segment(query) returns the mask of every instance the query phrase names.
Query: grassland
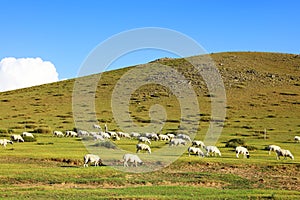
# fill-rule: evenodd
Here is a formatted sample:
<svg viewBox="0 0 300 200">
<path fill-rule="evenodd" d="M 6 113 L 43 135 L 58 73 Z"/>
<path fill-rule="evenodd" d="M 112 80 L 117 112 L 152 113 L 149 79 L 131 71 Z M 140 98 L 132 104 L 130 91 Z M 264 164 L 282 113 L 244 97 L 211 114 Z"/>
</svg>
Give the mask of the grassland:
<svg viewBox="0 0 300 200">
<path fill-rule="evenodd" d="M 294 135 L 300 135 L 300 56 L 290 54 L 237 52 L 235 53 L 220 53 L 211 55 L 223 78 L 227 99 L 227 115 L 222 134 L 216 144 L 222 152 L 222 158 L 208 158 L 188 157 L 186 153 L 171 165 L 158 171 L 139 174 L 122 172 L 109 166 L 82 168 L 82 157 L 88 151 L 79 138 L 56 138 L 51 135 L 53 130 L 70 130 L 75 128 L 72 105 L 72 93 L 76 79 L 13 91 L 0 93 L 0 138 L 7 138 L 13 133 L 21 133 L 26 130 L 34 133 L 37 138 L 37 142 L 16 143 L 0 151 L 0 198 L 22 199 L 26 198 L 39 199 L 76 199 L 89 197 L 89 199 L 139 198 L 148 199 L 246 199 L 297 199 L 300 195 L 299 169 L 300 165 L 300 145 L 293 141 Z M 135 123 L 144 127 L 150 122 L 149 113 L 151 105 L 160 104 L 166 109 L 167 117 L 162 133 L 176 131 L 180 122 L 180 110 L 178 101 L 167 88 L 152 84 L 141 87 L 131 95 L 129 111 Z M 99 125 L 107 123 L 110 130 L 119 130 L 111 109 L 111 96 L 116 83 L 132 67 L 108 72 L 101 75 L 86 76 L 87 80 L 98 80 L 95 97 L 95 110 L 85 110 L 89 115 L 96 115 Z M 203 139 L 207 131 L 211 115 L 210 98 L 203 80 L 198 76 L 184 59 L 160 59 L 153 62 L 173 67 L 184 75 L 194 87 L 200 107 L 200 123 L 195 139 Z M 234 138 L 243 139 L 248 147 L 253 147 L 250 159 L 236 159 L 232 148 L 225 148 L 226 141 Z M 285 160 L 277 161 L 273 153 L 270 157 L 264 147 L 270 144 L 276 144 L 292 151 L 296 160 Z M 120 147 L 133 152 L 136 141 L 124 139 L 115 143 Z M 87 81 L 83 87 L 84 93 L 93 92 Z M 158 148 L 165 143 L 154 141 L 153 146 Z M 263 134 L 264 129 L 268 130 L 266 140 Z M 193 57 L 197 59 L 201 62 L 201 57 Z"/>
</svg>

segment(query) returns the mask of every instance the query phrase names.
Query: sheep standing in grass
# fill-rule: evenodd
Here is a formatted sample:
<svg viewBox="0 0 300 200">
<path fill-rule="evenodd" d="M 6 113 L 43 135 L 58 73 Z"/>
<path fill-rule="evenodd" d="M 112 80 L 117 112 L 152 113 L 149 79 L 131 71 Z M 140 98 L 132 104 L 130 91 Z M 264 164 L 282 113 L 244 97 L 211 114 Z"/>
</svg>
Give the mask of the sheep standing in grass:
<svg viewBox="0 0 300 200">
<path fill-rule="evenodd" d="M 29 137 L 34 138 L 33 134 L 28 132 L 23 132 L 22 135 L 22 137 Z"/>
<path fill-rule="evenodd" d="M 140 142 L 143 142 L 151 144 L 151 142 L 149 138 L 141 136 L 141 137 L 138 138 L 139 143 Z"/>
<path fill-rule="evenodd" d="M 298 144 L 300 141 L 300 136 L 295 136 L 294 139 Z"/>
<path fill-rule="evenodd" d="M 76 132 L 72 131 L 66 131 L 65 137 L 77 137 L 78 135 Z"/>
<path fill-rule="evenodd" d="M 282 148 L 280 146 L 274 145 L 269 145 L 268 147 L 269 153 L 270 156 L 271 154 L 271 153 L 273 150 L 276 154 L 276 150 L 280 150 Z"/>
<path fill-rule="evenodd" d="M 103 137 L 105 139 L 109 139 L 112 137 L 106 132 L 99 132 L 99 135 Z"/>
<path fill-rule="evenodd" d="M 221 153 L 219 149 L 215 146 L 206 146 L 205 149 L 207 153 L 206 152 L 206 156 L 210 156 L 210 154 L 214 156 L 218 155 L 221 156 Z"/>
<path fill-rule="evenodd" d="M 129 134 L 131 135 L 129 136 L 136 138 L 138 138 L 142 135 L 139 133 L 133 132 Z"/>
<path fill-rule="evenodd" d="M 170 139 L 171 141 L 171 139 L 175 138 L 175 135 L 171 133 L 168 133 L 167 135 Z"/>
<path fill-rule="evenodd" d="M 159 138 L 156 133 L 146 133 L 145 136 L 150 139 L 153 140 L 158 141 L 159 139 Z"/>
<path fill-rule="evenodd" d="M 169 141 L 170 139 L 167 135 L 159 134 L 158 136 L 160 140 L 165 141 Z"/>
<path fill-rule="evenodd" d="M 184 145 L 185 146 L 187 142 L 184 140 L 180 138 L 175 138 L 171 140 L 169 144 L 169 146 L 175 146 Z"/>
<path fill-rule="evenodd" d="M 65 135 L 60 131 L 53 131 L 53 136 L 59 137 L 63 137 Z M 66 130 L 66 132 L 67 132 L 67 131 Z"/>
<path fill-rule="evenodd" d="M 195 140 L 192 142 L 192 146 L 201 147 L 201 148 L 205 148 L 205 146 L 204 142 L 198 140 Z"/>
<path fill-rule="evenodd" d="M 5 149 L 7 145 L 9 142 L 9 144 L 13 144 L 13 141 L 5 139 L 0 139 L 0 145 L 4 146 Z"/>
<path fill-rule="evenodd" d="M 136 155 L 132 154 L 126 154 L 123 156 L 124 166 L 124 167 L 128 167 L 129 166 L 128 163 L 129 162 L 133 163 L 135 166 L 136 167 L 139 165 L 137 164 L 141 164 L 143 163 L 141 159 Z"/>
<path fill-rule="evenodd" d="M 13 134 L 15 135 L 11 135 L 11 140 L 19 142 L 24 142 L 24 140 L 21 135 L 17 135 Z"/>
<path fill-rule="evenodd" d="M 285 160 L 287 156 L 288 157 L 292 159 L 293 160 L 294 160 L 294 156 L 292 154 L 289 150 L 281 149 L 277 149 L 279 150 L 276 150 L 277 157 L 277 161 L 278 159 L 279 161 L 281 156 L 284 157 Z"/>
<path fill-rule="evenodd" d="M 190 136 L 189 136 L 185 134 L 179 134 L 175 137 L 178 138 L 180 138 L 187 141 L 191 142 L 191 140 Z"/>
<path fill-rule="evenodd" d="M 235 151 L 236 153 L 236 157 L 239 158 L 239 154 L 243 154 L 244 156 L 244 158 L 250 158 L 250 155 L 248 150 L 247 149 L 247 148 L 241 146 L 237 146 L 239 147 L 236 147 Z"/>
<path fill-rule="evenodd" d="M 204 154 L 200 148 L 196 147 L 189 147 L 188 150 L 189 157 L 191 153 L 196 154 L 196 155 L 204 157 Z"/>
<path fill-rule="evenodd" d="M 90 135 L 88 131 L 80 130 L 79 130 L 77 134 L 78 137 L 82 137 L 89 136 Z"/>
<path fill-rule="evenodd" d="M 130 137 L 129 133 L 119 132 L 117 133 L 119 137 L 121 137 L 131 139 L 131 135 Z"/>
<path fill-rule="evenodd" d="M 95 125 L 94 123 L 93 128 L 98 129 L 101 131 L 102 131 L 102 129 L 100 125 L 96 124 Z"/>
<path fill-rule="evenodd" d="M 91 162 L 89 163 L 94 163 L 94 166 L 100 166 L 98 165 L 102 163 L 102 161 L 98 155 L 90 154 L 86 154 L 84 157 L 84 167 L 88 167 L 88 163 Z"/>
<path fill-rule="evenodd" d="M 141 150 L 147 151 L 150 155 L 151 153 L 151 149 L 148 145 L 144 144 L 137 144 L 136 147 L 137 151 L 135 152 L 137 153 Z"/>
</svg>

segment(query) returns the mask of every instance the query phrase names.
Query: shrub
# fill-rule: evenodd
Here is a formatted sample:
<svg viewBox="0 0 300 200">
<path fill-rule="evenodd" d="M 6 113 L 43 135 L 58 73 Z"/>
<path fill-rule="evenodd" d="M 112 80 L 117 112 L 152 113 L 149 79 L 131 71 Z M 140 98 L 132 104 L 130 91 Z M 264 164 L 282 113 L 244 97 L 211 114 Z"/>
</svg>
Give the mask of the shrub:
<svg viewBox="0 0 300 200">
<path fill-rule="evenodd" d="M 33 132 L 38 133 L 51 133 L 51 130 L 48 128 L 37 128 L 33 130 L 35 131 Z"/>
<path fill-rule="evenodd" d="M 110 149 L 117 149 L 116 145 L 112 143 L 109 141 L 101 141 L 97 143 L 93 146 L 100 147 L 104 147 Z"/>
<path fill-rule="evenodd" d="M 228 141 L 227 140 L 225 147 L 233 147 L 234 148 L 238 146 L 244 146 L 245 145 L 245 141 L 241 139 L 232 139 Z"/>
<path fill-rule="evenodd" d="M 23 137 L 25 143 L 26 142 L 36 142 L 37 140 L 34 136 L 34 138 L 26 136 Z"/>
</svg>

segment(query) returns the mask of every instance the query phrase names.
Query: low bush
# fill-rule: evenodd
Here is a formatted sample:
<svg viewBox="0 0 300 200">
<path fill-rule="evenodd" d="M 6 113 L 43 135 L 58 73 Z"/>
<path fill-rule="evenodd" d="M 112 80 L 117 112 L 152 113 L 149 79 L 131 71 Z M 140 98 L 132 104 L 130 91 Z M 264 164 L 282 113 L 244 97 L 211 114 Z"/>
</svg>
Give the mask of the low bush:
<svg viewBox="0 0 300 200">
<path fill-rule="evenodd" d="M 241 139 L 232 139 L 228 141 L 227 140 L 225 147 L 230 147 L 234 148 L 238 146 L 244 146 L 245 145 L 245 141 Z"/>
</svg>

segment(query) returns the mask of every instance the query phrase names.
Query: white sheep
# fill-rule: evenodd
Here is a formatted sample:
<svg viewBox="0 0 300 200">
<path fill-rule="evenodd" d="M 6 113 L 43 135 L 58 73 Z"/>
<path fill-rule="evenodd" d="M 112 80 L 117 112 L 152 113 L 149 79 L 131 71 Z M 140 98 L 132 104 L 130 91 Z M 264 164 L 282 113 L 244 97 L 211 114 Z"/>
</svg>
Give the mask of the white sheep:
<svg viewBox="0 0 300 200">
<path fill-rule="evenodd" d="M 103 141 L 105 140 L 101 135 L 95 134 L 93 136 L 94 140 L 98 140 Z"/>
<path fill-rule="evenodd" d="M 271 153 L 273 150 L 276 154 L 276 150 L 280 150 L 282 148 L 280 146 L 274 145 L 269 145 L 268 147 L 269 153 L 270 156 L 271 154 Z"/>
<path fill-rule="evenodd" d="M 102 129 L 100 125 L 96 124 L 95 125 L 94 123 L 93 128 L 98 129 L 102 131 Z"/>
<path fill-rule="evenodd" d="M 175 137 L 178 138 L 180 138 L 190 142 L 191 140 L 190 136 L 189 136 L 185 134 L 179 134 Z"/>
<path fill-rule="evenodd" d="M 110 139 L 111 138 L 110 134 L 109 134 L 106 132 L 99 132 L 99 135 L 103 137 L 105 139 Z"/>
<path fill-rule="evenodd" d="M 142 144 L 144 143 L 140 144 L 137 144 L 136 147 L 137 151 L 135 152 L 137 153 L 141 150 L 149 151 L 148 152 L 150 155 L 151 153 L 151 148 L 146 144 Z"/>
<path fill-rule="evenodd" d="M 151 144 L 151 142 L 149 138 L 141 136 L 141 137 L 138 138 L 139 143 L 140 142 L 143 142 Z"/>
<path fill-rule="evenodd" d="M 88 167 L 88 163 L 91 162 L 89 163 L 94 163 L 94 166 L 100 166 L 98 165 L 102 163 L 102 161 L 98 155 L 90 154 L 86 154 L 84 157 L 84 167 Z"/>
<path fill-rule="evenodd" d="M 169 141 L 170 140 L 169 136 L 163 134 L 159 134 L 158 136 L 160 140 L 165 141 Z"/>
<path fill-rule="evenodd" d="M 236 153 L 236 157 L 239 158 L 239 154 L 243 154 L 244 156 L 244 158 L 250 158 L 250 155 L 248 150 L 247 149 L 247 148 L 241 146 L 237 146 L 239 147 L 236 147 L 235 151 Z"/>
<path fill-rule="evenodd" d="M 145 136 L 150 139 L 153 140 L 158 141 L 159 139 L 159 138 L 156 133 L 146 133 Z"/>
<path fill-rule="evenodd" d="M 288 157 L 292 159 L 293 160 L 294 160 L 294 156 L 292 154 L 289 150 L 282 149 L 278 149 L 277 151 L 276 149 L 277 159 L 278 160 L 280 160 L 280 156 L 284 157 L 285 160 L 287 156 Z"/>
<path fill-rule="evenodd" d="M 136 155 L 132 154 L 125 154 L 123 157 L 124 167 L 128 167 L 129 166 L 128 163 L 129 162 L 133 163 L 135 166 L 136 167 L 139 165 L 137 164 L 141 164 L 143 163 L 141 159 Z"/>
<path fill-rule="evenodd" d="M 109 132 L 105 132 L 108 133 L 111 137 L 115 137 L 119 135 L 115 132 L 113 131 L 107 131 Z"/>
<path fill-rule="evenodd" d="M 34 138 L 33 134 L 28 132 L 23 132 L 22 135 L 22 137 L 29 137 Z"/>
<path fill-rule="evenodd" d="M 0 145 L 4 146 L 5 149 L 6 147 L 6 146 L 9 142 L 9 144 L 13 144 L 13 141 L 5 139 L 0 139 Z"/>
<path fill-rule="evenodd" d="M 65 135 L 60 131 L 53 131 L 53 136 L 59 137 L 63 137 Z"/>
<path fill-rule="evenodd" d="M 188 148 L 188 151 L 189 157 L 191 153 L 196 154 L 196 155 L 204 157 L 204 154 L 200 148 L 191 146 L 191 147 Z"/>
<path fill-rule="evenodd" d="M 167 133 L 169 134 L 165 134 L 170 138 L 170 140 L 176 137 L 175 136 L 175 135 L 171 133 Z"/>
<path fill-rule="evenodd" d="M 119 132 L 117 133 L 119 137 L 122 137 L 131 139 L 131 135 L 130 137 L 129 133 Z"/>
<path fill-rule="evenodd" d="M 198 140 L 194 140 L 192 143 L 192 146 L 201 147 L 201 148 L 205 148 L 205 145 L 203 141 Z"/>
<path fill-rule="evenodd" d="M 171 140 L 169 144 L 169 146 L 173 146 L 186 145 L 187 142 L 184 140 L 180 138 L 175 138 Z"/>
<path fill-rule="evenodd" d="M 294 139 L 298 144 L 300 141 L 300 136 L 295 136 Z"/>
<path fill-rule="evenodd" d="M 77 137 L 78 135 L 76 132 L 72 131 L 66 131 L 66 132 L 65 136 L 68 137 Z"/>
<path fill-rule="evenodd" d="M 131 135 L 129 136 L 136 138 L 140 137 L 142 135 L 139 133 L 133 132 L 129 134 Z"/>
<path fill-rule="evenodd" d="M 88 131 L 80 130 L 79 130 L 77 134 L 78 137 L 82 137 L 89 136 L 90 135 Z"/>
<path fill-rule="evenodd" d="M 15 135 L 11 135 L 11 140 L 19 142 L 24 142 L 24 140 L 21 135 L 17 135 L 13 134 Z"/>
<path fill-rule="evenodd" d="M 206 146 L 205 149 L 207 153 L 206 152 L 206 156 L 210 156 L 210 154 L 214 156 L 218 155 L 221 156 L 221 153 L 219 149 L 215 146 Z"/>
</svg>

